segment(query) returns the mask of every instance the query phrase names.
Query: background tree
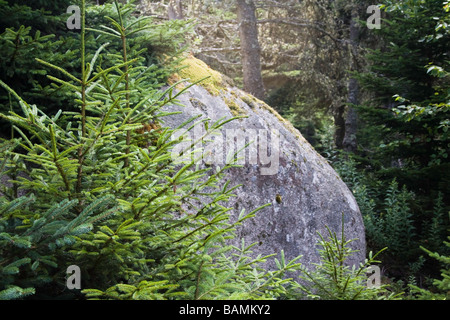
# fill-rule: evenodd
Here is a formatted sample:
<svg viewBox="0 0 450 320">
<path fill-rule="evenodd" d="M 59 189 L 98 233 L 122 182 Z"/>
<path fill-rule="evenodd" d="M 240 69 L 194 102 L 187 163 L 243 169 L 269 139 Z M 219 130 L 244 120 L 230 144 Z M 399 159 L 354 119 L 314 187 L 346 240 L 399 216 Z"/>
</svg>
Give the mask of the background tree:
<svg viewBox="0 0 450 320">
<path fill-rule="evenodd" d="M 263 100 L 265 96 L 264 87 L 261 72 L 261 50 L 259 44 L 257 22 L 255 12 L 256 9 L 253 0 L 237 0 L 237 21 L 239 28 L 241 51 L 241 60 L 243 72 L 243 89 L 260 99 Z"/>
</svg>

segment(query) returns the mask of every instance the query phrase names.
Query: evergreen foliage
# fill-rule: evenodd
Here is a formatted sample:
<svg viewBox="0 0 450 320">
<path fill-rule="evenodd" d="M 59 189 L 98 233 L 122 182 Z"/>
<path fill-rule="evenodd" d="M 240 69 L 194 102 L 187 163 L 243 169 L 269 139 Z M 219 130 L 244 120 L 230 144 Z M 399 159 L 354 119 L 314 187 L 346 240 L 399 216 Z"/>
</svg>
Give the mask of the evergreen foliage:
<svg viewBox="0 0 450 320">
<path fill-rule="evenodd" d="M 413 293 L 416 299 L 427 300 L 448 300 L 450 297 L 450 257 L 447 255 L 442 255 L 436 252 L 433 252 L 428 249 L 421 247 L 429 256 L 435 259 L 440 263 L 442 267 L 441 272 L 441 279 L 433 279 L 433 288 L 430 290 L 418 287 L 417 285 L 410 285 Z M 443 243 L 448 247 L 450 247 L 450 242 L 446 241 Z M 448 239 L 450 240 L 450 236 Z"/>
<path fill-rule="evenodd" d="M 346 239 L 344 232 L 344 224 L 342 224 L 341 235 L 339 236 L 334 232 L 327 228 L 328 234 L 328 240 L 319 234 L 321 240 L 318 245 L 320 246 L 319 253 L 321 258 L 320 263 L 316 264 L 313 270 L 302 269 L 302 275 L 300 278 L 305 282 L 302 284 L 297 284 L 296 290 L 306 294 L 308 299 L 333 300 L 373 300 L 386 299 L 390 300 L 399 298 L 402 294 L 396 294 L 391 292 L 388 285 L 384 284 L 369 286 L 367 274 L 369 267 L 381 262 L 375 258 L 387 248 L 384 248 L 374 255 L 371 251 L 367 259 L 357 267 L 348 265 L 347 260 L 355 251 L 348 246 L 353 240 Z"/>
<path fill-rule="evenodd" d="M 385 11 L 381 29 L 372 31 L 380 41 L 376 49 L 367 50 L 367 70 L 357 75 L 365 97 L 363 104 L 357 107 L 359 119 L 358 138 L 359 149 L 354 154 L 339 154 L 330 159 L 355 195 L 364 218 L 368 245 L 372 251 L 388 247 L 383 256 L 387 275 L 393 279 L 412 284 L 416 282 L 426 287 L 428 277 L 436 277 L 439 271 L 434 260 L 424 257 L 420 246 L 427 247 L 444 256 L 448 255 L 448 248 L 442 244 L 448 235 L 449 220 L 447 215 L 450 209 L 448 194 L 449 169 L 448 152 L 450 145 L 448 130 L 449 107 L 448 74 L 448 35 L 449 9 L 447 1 L 383 1 L 381 7 Z"/>
<path fill-rule="evenodd" d="M 395 178 L 400 185 L 406 185 L 408 189 L 414 192 L 423 211 L 430 210 L 439 193 L 449 194 L 448 183 L 449 164 L 447 152 L 450 144 L 447 126 L 449 107 L 448 77 L 445 72 L 448 68 L 448 30 L 444 27 L 449 19 L 448 8 L 443 8 L 443 1 L 403 1 L 397 2 L 385 1 L 383 5 L 388 12 L 388 16 L 378 34 L 385 44 L 382 49 L 372 50 L 367 57 L 370 64 L 369 72 L 360 74 L 359 79 L 365 90 L 373 94 L 369 105 L 358 107 L 362 123 L 360 133 L 361 150 L 358 154 L 360 160 L 371 166 L 377 180 L 389 181 Z M 448 198 L 444 200 L 447 210 L 449 207 Z"/>
<path fill-rule="evenodd" d="M 407 190 L 405 186 L 401 187 L 395 179 L 391 181 L 387 187 L 380 182 L 374 183 L 371 179 L 370 173 L 361 171 L 357 169 L 360 164 L 351 157 L 345 160 L 338 156 L 333 164 L 343 179 L 351 189 L 356 199 L 362 214 L 366 232 L 366 238 L 368 250 L 377 251 L 387 248 L 383 253 L 383 263 L 386 271 L 386 275 L 399 282 L 400 288 L 405 283 L 413 285 L 417 283 L 417 279 L 434 276 L 438 270 L 432 261 L 426 261 L 419 246 L 424 246 L 444 255 L 448 254 L 448 249 L 442 241 L 447 236 L 448 220 L 448 212 L 444 208 L 441 194 L 436 200 L 434 205 L 428 214 L 433 218 L 424 221 L 414 213 L 417 205 L 415 194 Z"/>
</svg>

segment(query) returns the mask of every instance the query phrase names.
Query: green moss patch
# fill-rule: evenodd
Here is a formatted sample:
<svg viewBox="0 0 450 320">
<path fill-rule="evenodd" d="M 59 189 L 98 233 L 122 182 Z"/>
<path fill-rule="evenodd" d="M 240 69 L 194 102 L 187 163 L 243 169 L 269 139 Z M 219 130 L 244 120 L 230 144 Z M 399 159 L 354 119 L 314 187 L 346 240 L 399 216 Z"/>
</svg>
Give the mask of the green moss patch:
<svg viewBox="0 0 450 320">
<path fill-rule="evenodd" d="M 224 97 L 224 100 L 234 117 L 235 116 L 240 116 L 247 115 L 247 112 L 242 108 L 239 105 L 235 100 Z"/>
<path fill-rule="evenodd" d="M 224 80 L 222 75 L 218 72 L 210 68 L 207 64 L 191 55 L 181 61 L 180 65 L 180 69 L 178 72 L 178 74 L 181 78 L 186 79 L 193 83 L 199 81 L 204 78 L 199 84 L 203 87 L 209 92 L 214 95 L 218 95 L 224 87 Z"/>
</svg>

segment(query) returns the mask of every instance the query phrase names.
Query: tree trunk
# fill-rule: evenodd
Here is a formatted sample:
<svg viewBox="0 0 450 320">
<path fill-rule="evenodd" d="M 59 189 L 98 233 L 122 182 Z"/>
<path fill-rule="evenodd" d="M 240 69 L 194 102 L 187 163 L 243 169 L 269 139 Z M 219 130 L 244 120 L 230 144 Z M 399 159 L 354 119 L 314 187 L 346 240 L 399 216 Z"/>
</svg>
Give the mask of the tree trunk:
<svg viewBox="0 0 450 320">
<path fill-rule="evenodd" d="M 333 113 L 335 129 L 334 136 L 334 140 L 335 144 L 338 149 L 342 149 L 343 147 L 343 143 L 345 132 L 345 120 L 344 116 L 345 110 L 345 105 L 340 105 Z"/>
<path fill-rule="evenodd" d="M 168 16 L 169 20 L 180 20 L 184 18 L 182 7 L 181 0 L 171 0 L 168 6 Z"/>
<path fill-rule="evenodd" d="M 243 78 L 244 90 L 250 93 L 256 97 L 262 100 L 265 98 L 265 91 L 261 74 L 260 49 L 258 38 L 258 30 L 255 10 L 256 10 L 254 2 L 251 0 L 237 0 L 237 14 L 239 26 L 239 31 L 241 46 L 241 54 L 243 73 Z"/>
<path fill-rule="evenodd" d="M 356 79 L 350 79 L 349 84 L 349 94 L 348 101 L 349 105 L 345 122 L 345 132 L 343 142 L 343 149 L 350 152 L 355 152 L 357 149 L 357 141 L 356 137 L 357 127 L 357 122 L 358 118 L 355 109 L 349 104 L 357 104 L 358 100 L 357 97 L 359 89 L 359 86 Z"/>
<path fill-rule="evenodd" d="M 356 139 L 357 123 L 358 118 L 355 109 L 351 106 L 358 104 L 359 85 L 356 79 L 350 78 L 348 85 L 348 97 L 347 101 L 348 105 L 348 109 L 345 124 L 345 130 L 343 142 L 343 149 L 350 152 L 355 152 L 357 149 L 357 141 Z M 357 24 L 358 16 L 357 9 L 356 7 L 352 9 L 350 24 L 350 28 L 351 58 L 351 69 L 352 71 L 356 70 L 357 48 L 358 41 L 359 35 L 359 30 Z"/>
</svg>

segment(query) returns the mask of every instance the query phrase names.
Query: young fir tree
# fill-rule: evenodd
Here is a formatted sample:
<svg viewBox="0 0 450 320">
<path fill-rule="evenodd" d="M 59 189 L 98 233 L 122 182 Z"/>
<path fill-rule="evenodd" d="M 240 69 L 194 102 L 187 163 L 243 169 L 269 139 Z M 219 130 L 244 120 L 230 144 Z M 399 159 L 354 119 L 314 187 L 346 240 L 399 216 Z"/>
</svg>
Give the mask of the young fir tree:
<svg viewBox="0 0 450 320">
<path fill-rule="evenodd" d="M 358 266 L 350 266 L 346 263 L 348 258 L 356 251 L 350 248 L 349 244 L 353 241 L 346 239 L 344 231 L 344 221 L 342 218 L 342 227 L 340 236 L 328 229 L 328 239 L 319 234 L 320 238 L 319 245 L 320 246 L 319 253 L 321 258 L 320 263 L 315 264 L 315 268 L 311 270 L 303 268 L 301 277 L 304 283 L 296 285 L 292 292 L 299 292 L 306 295 L 308 299 L 331 300 L 380 300 L 385 299 L 389 300 L 401 298 L 401 293 L 397 294 L 392 292 L 388 285 L 381 283 L 381 273 L 377 274 L 378 279 L 373 280 L 367 277 L 367 273 L 372 271 L 369 267 L 373 268 L 380 262 L 375 258 L 382 253 L 386 248 L 382 249 L 375 254 L 369 252 L 368 258 Z"/>
<path fill-rule="evenodd" d="M 422 251 L 423 250 L 431 257 L 435 259 L 440 263 L 441 271 L 441 277 L 438 279 L 433 279 L 433 286 L 430 290 L 421 288 L 416 285 L 411 285 L 412 293 L 415 294 L 417 299 L 424 300 L 448 300 L 450 297 L 450 258 L 448 255 L 440 254 L 437 252 L 433 252 L 427 249 L 422 247 Z M 450 242 L 446 241 L 443 244 L 450 248 Z M 447 238 L 450 240 L 450 237 Z"/>
</svg>

